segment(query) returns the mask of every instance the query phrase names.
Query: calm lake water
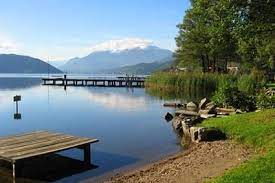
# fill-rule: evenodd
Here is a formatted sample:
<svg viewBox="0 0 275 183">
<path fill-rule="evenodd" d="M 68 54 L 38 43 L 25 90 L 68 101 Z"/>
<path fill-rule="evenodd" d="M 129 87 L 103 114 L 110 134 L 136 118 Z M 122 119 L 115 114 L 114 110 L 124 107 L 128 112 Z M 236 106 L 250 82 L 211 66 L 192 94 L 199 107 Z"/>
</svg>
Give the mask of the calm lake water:
<svg viewBox="0 0 275 183">
<path fill-rule="evenodd" d="M 113 174 L 122 170 L 126 169 L 157 160 L 163 157 L 176 152 L 180 150 L 179 140 L 170 123 L 167 123 L 163 118 L 165 113 L 173 110 L 162 106 L 165 101 L 147 94 L 144 89 L 140 88 L 128 89 L 130 88 L 74 87 L 68 87 L 65 91 L 63 87 L 47 86 L 41 86 L 41 79 L 34 77 L 24 76 L 24 78 L 10 77 L 1 75 L 0 80 L 0 137 L 39 130 L 45 130 L 70 134 L 78 136 L 99 138 L 100 142 L 92 145 L 92 163 L 96 166 L 92 169 L 87 170 L 72 172 L 68 175 L 60 175 L 55 178 L 47 180 L 58 182 L 77 182 Z M 14 119 L 15 107 L 13 100 L 13 95 L 22 95 L 22 100 L 19 104 L 19 111 L 23 118 L 19 120 Z M 82 161 L 83 155 L 81 150 L 70 150 L 60 154 Z M 47 181 L 42 178 L 38 180 Z"/>
</svg>

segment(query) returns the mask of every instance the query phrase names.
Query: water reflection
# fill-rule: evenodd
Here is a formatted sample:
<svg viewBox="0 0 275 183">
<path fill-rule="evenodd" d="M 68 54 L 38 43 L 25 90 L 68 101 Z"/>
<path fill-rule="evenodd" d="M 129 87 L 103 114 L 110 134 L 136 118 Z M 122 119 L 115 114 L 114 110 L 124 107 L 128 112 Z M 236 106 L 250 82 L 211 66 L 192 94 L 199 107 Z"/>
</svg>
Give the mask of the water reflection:
<svg viewBox="0 0 275 183">
<path fill-rule="evenodd" d="M 105 107 L 106 108 L 123 111 L 131 111 L 137 109 L 142 110 L 146 110 L 147 107 L 146 102 L 146 98 L 143 96 L 135 96 L 128 93 L 126 92 L 134 92 L 133 90 L 125 92 L 126 93 L 113 92 L 113 93 L 101 91 L 89 90 L 88 99 L 93 102 L 96 103 L 97 103 Z"/>
<path fill-rule="evenodd" d="M 33 87 L 38 86 L 41 84 L 41 79 L 39 78 L 0 78 L 0 89 L 3 90 L 23 89 L 24 89 Z"/>
<path fill-rule="evenodd" d="M 67 169 L 50 179 L 59 182 L 76 182 L 93 177 L 101 176 L 118 171 L 118 169 L 134 166 L 153 161 L 180 150 L 177 137 L 170 124 L 165 122 L 163 115 L 167 112 L 173 112 L 173 109 L 162 108 L 164 101 L 147 95 L 144 89 L 140 88 L 130 89 L 124 88 L 68 87 L 65 92 L 62 87 L 48 86 L 40 86 L 40 79 L 34 78 L 34 82 L 27 78 L 17 80 L 13 78 L 13 83 L 19 86 L 11 86 L 7 80 L 0 79 L 0 137 L 24 133 L 32 131 L 43 130 L 51 131 L 92 138 L 97 137 L 101 142 L 93 146 L 93 163 L 99 167 L 95 169 L 79 169 L 83 171 L 71 172 Z M 43 171 L 42 169 L 46 168 L 45 174 L 41 174 L 42 179 L 38 177 L 34 177 L 26 172 L 24 178 L 35 182 L 44 181 L 51 174 L 55 175 L 51 168 L 64 161 L 59 158 L 55 163 L 38 166 L 34 166 L 33 171 Z M 12 100 L 13 96 L 18 94 L 22 96 L 19 112 L 24 115 L 20 123 L 16 123 L 13 118 L 15 107 Z M 83 156 L 82 152 L 71 150 L 59 154 L 81 160 Z M 0 174 L 0 183 L 1 181 L 2 176 Z"/>
<path fill-rule="evenodd" d="M 191 91 L 181 91 L 183 90 L 169 88 L 165 89 L 154 87 L 156 88 L 146 88 L 145 90 L 148 95 L 153 96 L 162 100 L 178 100 L 184 103 L 191 101 L 199 101 L 203 98 L 206 97 L 210 98 L 209 97 L 213 95 L 213 91 L 208 91 L 198 88 Z"/>
</svg>

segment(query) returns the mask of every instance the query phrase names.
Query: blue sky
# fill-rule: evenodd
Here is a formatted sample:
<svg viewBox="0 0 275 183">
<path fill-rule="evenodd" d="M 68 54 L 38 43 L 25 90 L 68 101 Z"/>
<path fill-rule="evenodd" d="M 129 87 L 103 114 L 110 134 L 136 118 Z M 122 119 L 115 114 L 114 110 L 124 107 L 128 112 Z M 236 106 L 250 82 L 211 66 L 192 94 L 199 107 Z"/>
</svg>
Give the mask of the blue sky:
<svg viewBox="0 0 275 183">
<path fill-rule="evenodd" d="M 129 38 L 139 38 L 153 41 L 155 45 L 172 50 L 176 48 L 174 39 L 177 34 L 177 30 L 176 25 L 181 22 L 185 11 L 190 5 L 189 0 L 42 0 L 0 0 L 0 53 L 14 53 L 28 55 L 43 59 L 58 60 L 63 60 L 78 56 L 86 56 L 89 52 L 89 48 L 100 43 L 110 40 Z"/>
</svg>

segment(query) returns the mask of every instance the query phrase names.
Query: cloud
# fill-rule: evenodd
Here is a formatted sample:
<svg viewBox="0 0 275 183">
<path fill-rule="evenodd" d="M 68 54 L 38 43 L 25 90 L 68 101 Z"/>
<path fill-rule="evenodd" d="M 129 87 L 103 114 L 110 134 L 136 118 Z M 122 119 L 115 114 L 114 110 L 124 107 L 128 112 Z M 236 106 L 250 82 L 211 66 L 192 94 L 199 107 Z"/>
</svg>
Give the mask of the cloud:
<svg viewBox="0 0 275 183">
<path fill-rule="evenodd" d="M 0 35 L 0 51 L 3 52 L 8 52 L 17 51 L 18 49 L 18 43 L 15 42 L 9 39 L 2 36 L 2 38 Z"/>
<path fill-rule="evenodd" d="M 154 43 L 150 40 L 143 39 L 137 38 L 124 38 L 126 39 L 111 40 L 91 47 L 88 49 L 92 52 L 101 51 L 107 51 L 118 52 L 122 50 L 137 48 L 145 48 L 153 44 Z"/>
</svg>

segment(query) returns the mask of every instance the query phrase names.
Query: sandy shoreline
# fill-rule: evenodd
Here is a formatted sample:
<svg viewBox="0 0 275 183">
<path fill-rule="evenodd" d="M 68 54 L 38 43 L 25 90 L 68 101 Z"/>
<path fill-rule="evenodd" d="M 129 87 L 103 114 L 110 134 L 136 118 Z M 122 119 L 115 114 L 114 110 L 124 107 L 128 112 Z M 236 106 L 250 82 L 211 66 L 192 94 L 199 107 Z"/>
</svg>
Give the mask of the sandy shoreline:
<svg viewBox="0 0 275 183">
<path fill-rule="evenodd" d="M 180 183 L 185 183 L 202 182 L 212 178 L 223 174 L 227 170 L 233 167 L 237 166 L 248 159 L 250 154 L 250 150 L 239 145 L 234 144 L 229 141 L 217 141 L 215 142 L 209 142 L 194 144 L 187 150 L 168 157 L 154 163 L 138 168 L 134 170 L 127 171 L 112 177 L 107 180 L 100 182 L 111 183 L 145 183 L 152 182 L 165 183 L 169 182 Z"/>
</svg>

